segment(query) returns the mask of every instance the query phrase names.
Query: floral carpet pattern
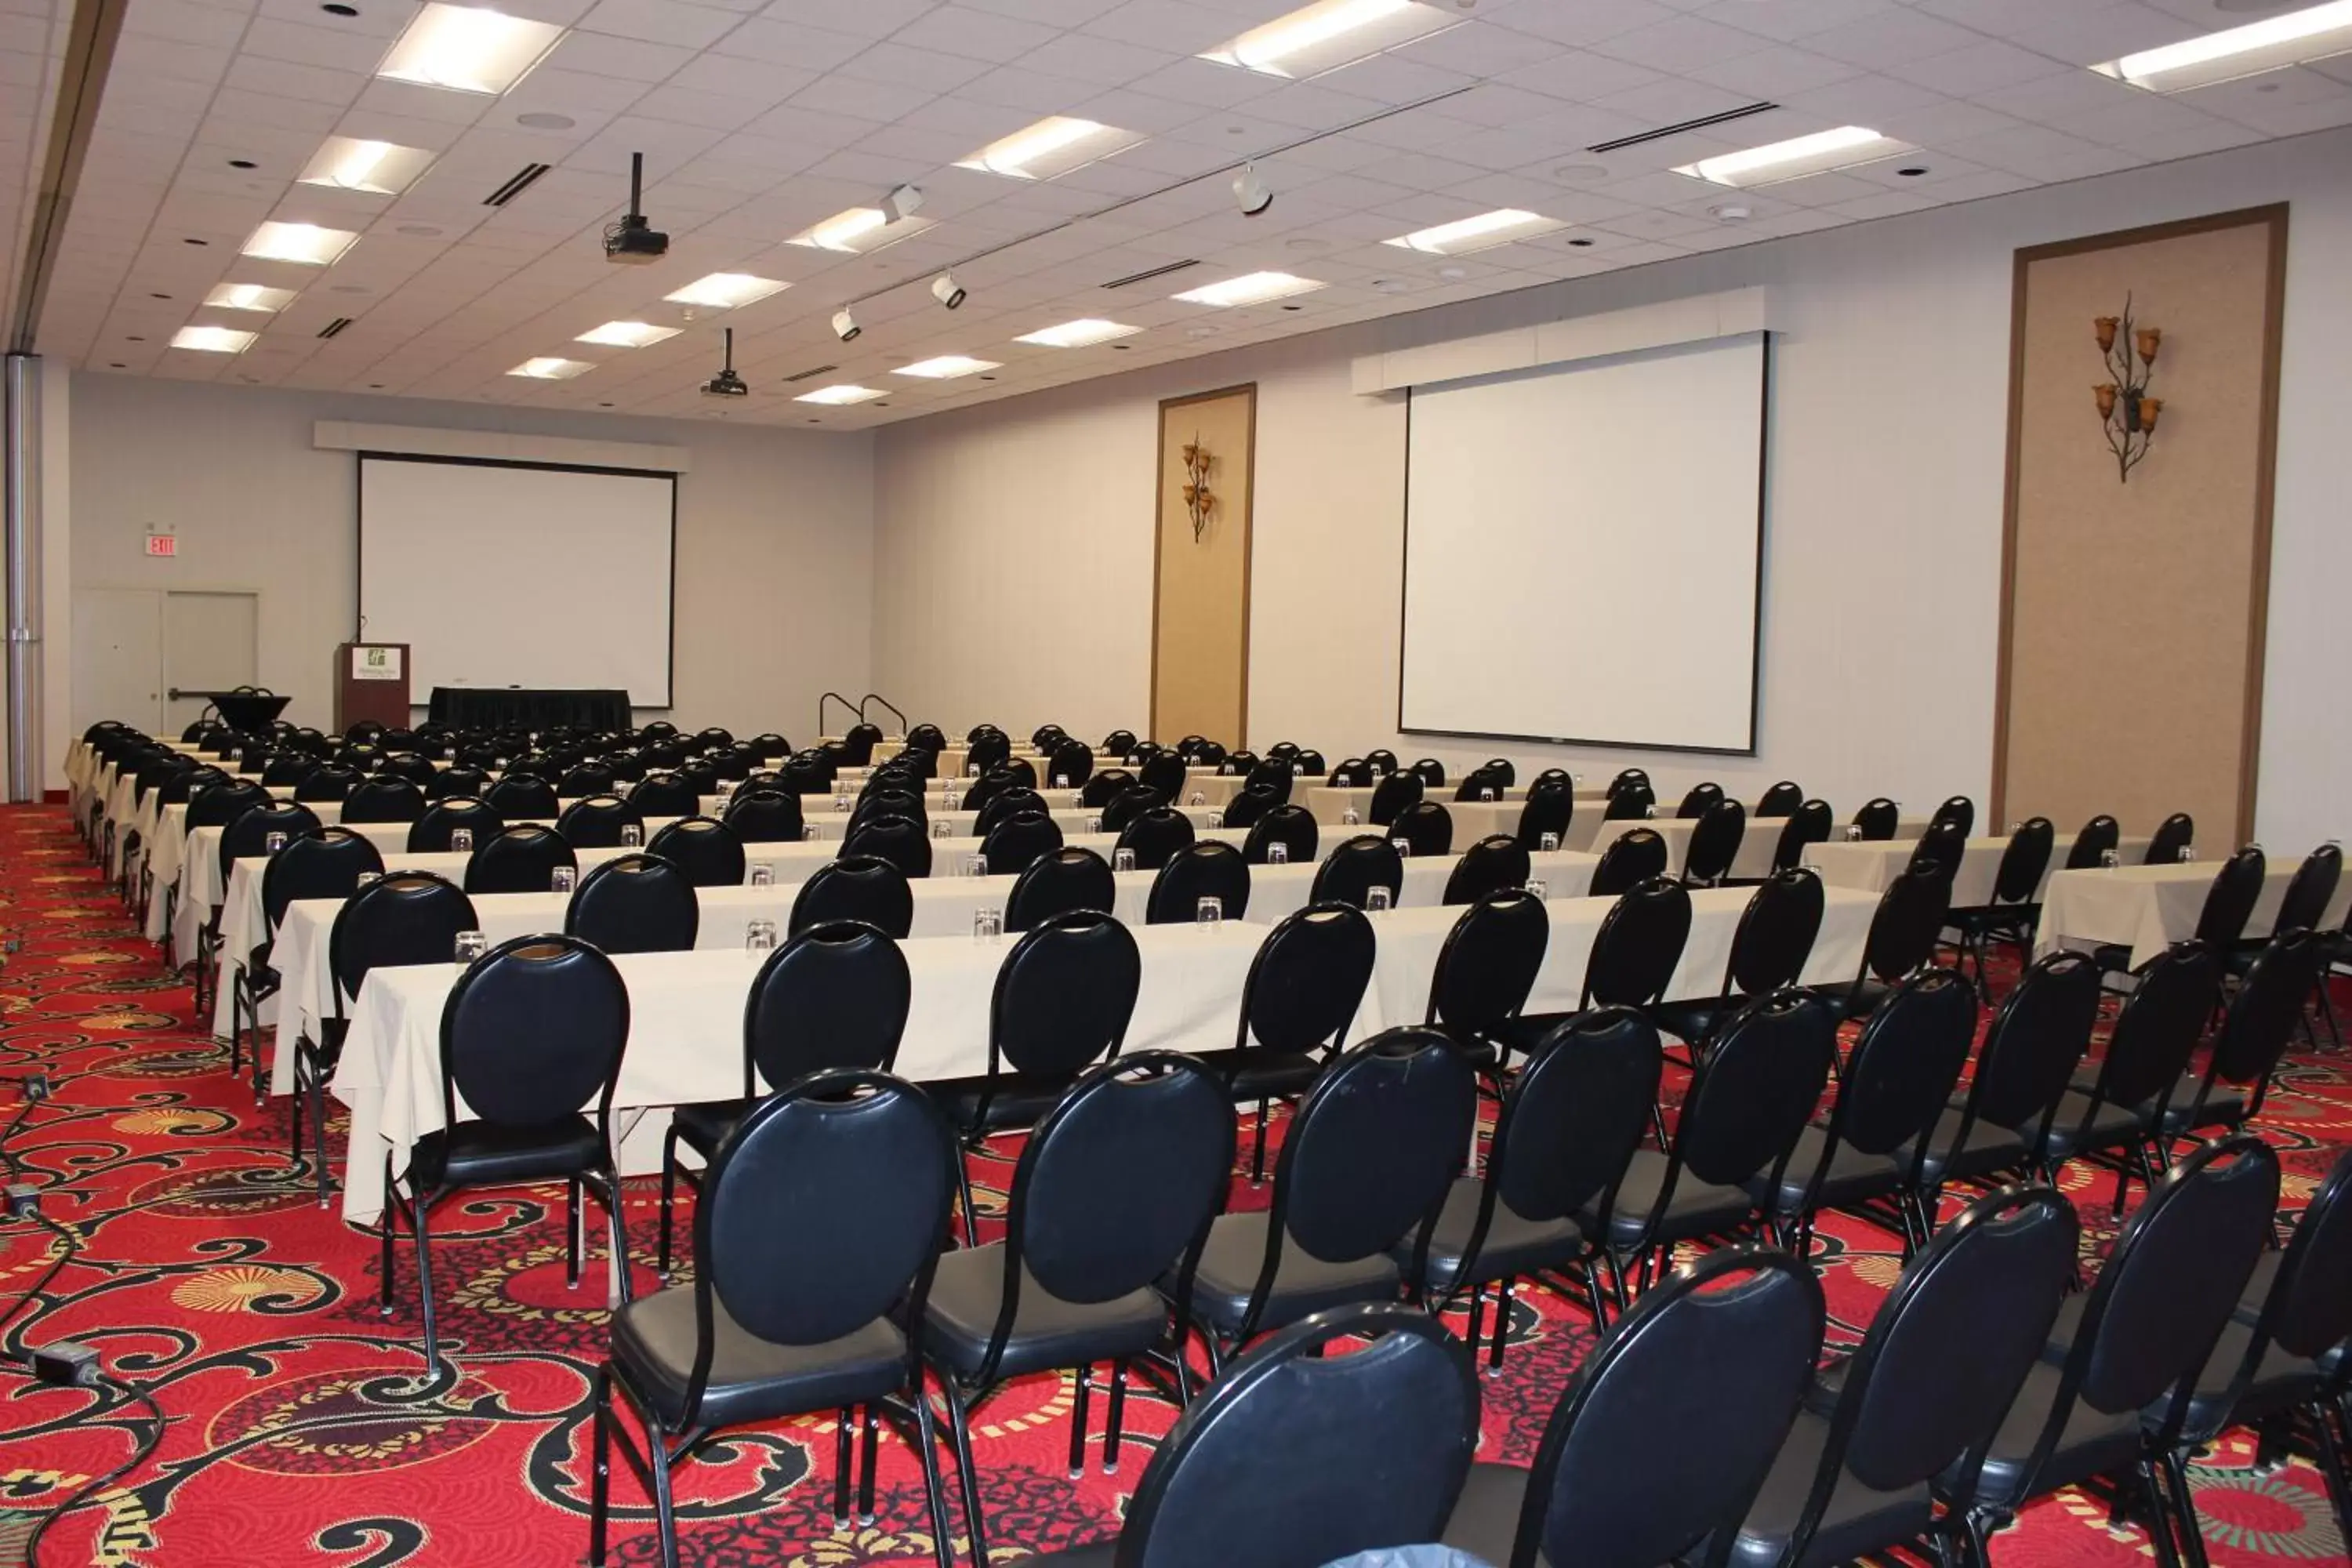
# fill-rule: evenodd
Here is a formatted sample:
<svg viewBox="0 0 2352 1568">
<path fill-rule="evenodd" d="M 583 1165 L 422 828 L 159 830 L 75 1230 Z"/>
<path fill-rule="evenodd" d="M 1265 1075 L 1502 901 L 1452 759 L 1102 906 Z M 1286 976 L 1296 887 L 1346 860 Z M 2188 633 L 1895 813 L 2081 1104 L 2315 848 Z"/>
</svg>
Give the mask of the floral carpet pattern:
<svg viewBox="0 0 2352 1568">
<path fill-rule="evenodd" d="M 449 1201 L 435 1216 L 442 1335 L 461 1373 L 454 1387 L 424 1387 L 413 1268 L 404 1250 L 399 1305 L 378 1314 L 376 1242 L 315 1205 L 305 1173 L 288 1165 L 284 1103 L 257 1110 L 228 1071 L 226 1049 L 196 1026 L 186 984 L 169 975 L 87 859 L 62 808 L 0 809 L 0 1095 L 12 1179 L 42 1187 L 46 1212 L 78 1238 L 69 1262 L 58 1234 L 19 1220 L 0 1225 L 0 1313 L 39 1290 L 7 1323 L 0 1376 L 0 1568 L 20 1563 L 34 1520 L 131 1457 L 153 1430 L 153 1413 L 122 1391 L 45 1388 L 20 1369 L 27 1348 L 70 1338 L 99 1347 L 111 1377 L 143 1390 L 165 1418 L 156 1451 L 43 1538 L 39 1563 L 192 1567 L 249 1563 L 344 1568 L 535 1568 L 585 1560 L 592 1380 L 607 1333 L 599 1255 L 578 1291 L 564 1286 L 560 1190 L 501 1191 Z M 915 1460 L 886 1430 L 875 1521 L 836 1527 L 832 1514 L 834 1424 L 831 1415 L 723 1435 L 678 1471 L 685 1562 L 816 1568 L 929 1563 L 933 1545 Z M 1115 1475 L 1102 1473 L 1102 1401 L 1096 1399 L 1084 1477 L 1067 1474 L 1074 1383 L 1051 1373 L 1016 1383 L 975 1413 L 975 1442 L 995 1561 L 1095 1538 L 1113 1523 L 1173 1408 L 1141 1387 L 1127 1402 L 1128 1447 Z M 2347 1561 L 2317 1473 L 2303 1462 L 2259 1474 L 2246 1434 L 2234 1433 L 2199 1467 L 2199 1500 L 2213 1561 L 2223 1568 Z M 1591 1333 L 1580 1310 L 1540 1291 L 1515 1301 L 1507 1364 L 1486 1388 L 1484 1457 L 1524 1463 Z M 2296 1056 L 2263 1123 L 2284 1161 L 2289 1205 L 2300 1204 L 2352 1134 L 2351 1058 Z M 2069 1493 L 2040 1504 L 1993 1545 L 1999 1568 L 2139 1563 L 2151 1556 L 2144 1535 L 2109 1529 L 2104 1505 Z M 1892 1237 L 1832 1218 L 1817 1244 L 1841 1340 L 1856 1338 L 1900 1267 Z M 657 1562 L 646 1500 L 617 1464 L 615 1562 Z M 2089 1250 L 2112 1241 L 2108 1175 L 2074 1170 Z M 655 1184 L 630 1183 L 626 1218 L 635 1258 L 653 1255 Z M 33 1069 L 51 1075 L 54 1097 L 26 1108 L 14 1078 Z M 1011 1166 L 981 1166 L 983 1208 L 992 1201 Z M 1234 1203 L 1262 1205 L 1266 1194 L 1236 1179 Z"/>
</svg>

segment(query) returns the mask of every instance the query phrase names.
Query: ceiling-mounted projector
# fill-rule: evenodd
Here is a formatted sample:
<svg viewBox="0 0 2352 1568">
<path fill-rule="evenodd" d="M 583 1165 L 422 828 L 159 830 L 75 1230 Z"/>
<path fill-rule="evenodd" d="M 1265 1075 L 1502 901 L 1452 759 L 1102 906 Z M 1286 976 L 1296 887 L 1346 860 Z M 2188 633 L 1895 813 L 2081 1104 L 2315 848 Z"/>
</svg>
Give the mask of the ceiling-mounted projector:
<svg viewBox="0 0 2352 1568">
<path fill-rule="evenodd" d="M 699 390 L 702 395 L 719 397 L 744 397 L 750 395 L 750 387 L 732 367 L 732 328 L 724 329 L 724 361 L 721 371 L 701 385 Z"/>
<path fill-rule="evenodd" d="M 642 266 L 660 259 L 667 253 L 668 235 L 652 229 L 641 211 L 642 153 L 632 153 L 629 209 L 621 221 L 605 228 L 603 247 L 608 261 Z"/>
</svg>

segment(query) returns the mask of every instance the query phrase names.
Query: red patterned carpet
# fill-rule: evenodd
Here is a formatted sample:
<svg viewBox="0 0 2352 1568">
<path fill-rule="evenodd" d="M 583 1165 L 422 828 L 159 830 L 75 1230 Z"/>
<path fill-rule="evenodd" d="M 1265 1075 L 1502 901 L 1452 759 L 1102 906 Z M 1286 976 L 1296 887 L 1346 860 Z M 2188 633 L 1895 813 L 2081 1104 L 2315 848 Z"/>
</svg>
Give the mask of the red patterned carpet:
<svg viewBox="0 0 2352 1568">
<path fill-rule="evenodd" d="M 41 1564 L 318 1564 L 343 1568 L 563 1564 L 584 1559 L 590 1381 L 606 1332 L 599 1278 L 567 1291 L 562 1278 L 560 1194 L 525 1193 L 453 1201 L 436 1215 L 444 1336 L 465 1373 L 454 1391 L 415 1402 L 417 1312 L 412 1294 L 387 1321 L 375 1311 L 376 1247 L 318 1208 L 285 1163 L 282 1108 L 257 1111 L 226 1073 L 226 1051 L 193 1027 L 189 990 L 169 979 L 86 860 L 61 808 L 0 810 L 0 1074 L 45 1068 L 59 1084 L 6 1147 L 84 1247 L 9 1327 L 8 1350 L 73 1337 L 100 1345 L 114 1375 L 144 1385 L 168 1421 L 157 1453 L 44 1538 Z M 929 1563 L 931 1544 L 912 1458 L 887 1437 L 877 1523 L 836 1531 L 831 1519 L 833 1424 L 829 1417 L 726 1436 L 680 1472 L 686 1562 L 820 1568 Z M 1071 1383 L 1049 1375 L 1013 1385 L 977 1416 L 978 1456 L 997 1559 L 1090 1537 L 1116 1516 L 1171 1408 L 1147 1395 L 1129 1401 L 1129 1448 L 1116 1476 L 1066 1477 Z M 14 1370 L 0 1373 L 0 1568 L 19 1562 L 31 1520 L 133 1453 L 152 1425 L 145 1406 L 115 1396 L 39 1387 Z M 2347 1561 L 2317 1475 L 2306 1465 L 2255 1475 L 2249 1443 L 2235 1436 L 2200 1469 L 2200 1502 L 2217 1565 Z M 1486 1456 L 1523 1462 L 1589 1336 L 1580 1313 L 1541 1295 L 1517 1303 L 1504 1375 L 1487 1384 Z M 2352 1094 L 2340 1056 L 2295 1061 L 2265 1120 L 2298 1204 L 2352 1134 Z M 2042 1504 L 1994 1545 L 2000 1568 L 2137 1563 L 2150 1554 L 2137 1533 L 2109 1534 L 2103 1508 L 2071 1494 Z M 1823 1263 L 1842 1337 L 1856 1335 L 1899 1268 L 1886 1237 L 1832 1220 Z M 17 1222 L 0 1228 L 0 1310 L 44 1276 L 61 1250 L 55 1236 Z M 656 1561 L 645 1503 L 616 1464 L 617 1562 Z M 2111 1240 L 2105 1174 L 2078 1181 L 2090 1246 Z M 653 1252 L 653 1184 L 633 1185 L 629 1229 L 638 1256 Z M 0 1127 L 18 1113 L 14 1084 L 0 1087 Z M 1264 1201 L 1237 1181 L 1236 1205 Z"/>
</svg>

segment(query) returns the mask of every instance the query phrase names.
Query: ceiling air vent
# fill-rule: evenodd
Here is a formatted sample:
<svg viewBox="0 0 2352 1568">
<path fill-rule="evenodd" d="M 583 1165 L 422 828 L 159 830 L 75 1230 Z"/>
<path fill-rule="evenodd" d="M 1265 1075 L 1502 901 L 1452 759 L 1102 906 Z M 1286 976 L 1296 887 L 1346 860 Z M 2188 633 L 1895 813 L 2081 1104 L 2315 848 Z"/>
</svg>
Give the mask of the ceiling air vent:
<svg viewBox="0 0 2352 1568">
<path fill-rule="evenodd" d="M 1116 289 L 1157 279 L 1200 265 L 1197 258 L 1175 261 L 1107 282 L 1100 286 L 1106 289 Z"/>
<path fill-rule="evenodd" d="M 551 170 L 551 165 L 533 162 L 525 165 L 484 198 L 483 205 L 504 206 Z"/>
<path fill-rule="evenodd" d="M 836 371 L 839 367 L 835 364 L 823 364 L 783 378 L 785 384 L 796 383 Z"/>
<path fill-rule="evenodd" d="M 353 323 L 353 318 L 339 317 L 330 322 L 317 332 L 316 336 L 322 340 L 334 338 Z"/>
<path fill-rule="evenodd" d="M 1594 153 L 1606 153 L 1723 124 L 1776 110 L 1780 106 L 1771 102 L 1759 101 L 1748 105 L 1589 146 L 1585 151 Z"/>
</svg>

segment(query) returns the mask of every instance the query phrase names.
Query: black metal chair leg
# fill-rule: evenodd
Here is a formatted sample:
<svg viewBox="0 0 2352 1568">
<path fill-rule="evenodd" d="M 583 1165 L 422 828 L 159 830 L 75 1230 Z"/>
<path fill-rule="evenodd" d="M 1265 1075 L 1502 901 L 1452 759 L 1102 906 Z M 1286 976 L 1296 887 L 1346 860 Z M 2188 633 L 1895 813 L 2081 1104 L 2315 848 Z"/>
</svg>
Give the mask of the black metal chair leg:
<svg viewBox="0 0 2352 1568">
<path fill-rule="evenodd" d="M 1108 1404 L 1104 1458 L 1102 1470 L 1105 1475 L 1117 1474 L 1123 1427 L 1124 1409 L 1129 1363 L 1123 1359 L 1114 1363 Z"/>
<path fill-rule="evenodd" d="M 420 1191 L 415 1196 L 411 1219 L 417 1258 L 423 1319 L 424 1352 L 429 1378 L 438 1380 L 443 1371 L 438 1349 L 436 1321 L 429 1257 L 429 1196 Z"/>
<path fill-rule="evenodd" d="M 2135 1463 L 2134 1472 L 2147 1512 L 2146 1527 L 2161 1568 L 2181 1568 L 2172 1537 L 2170 1515 L 2152 1463 L 2145 1455 Z M 2128 1492 L 2126 1488 L 2117 1486 L 2118 1507 Z"/>
<path fill-rule="evenodd" d="M 969 1169 L 969 1152 L 959 1151 L 958 1175 L 961 1197 L 962 1217 L 965 1244 L 968 1248 L 977 1247 L 976 1226 L 976 1200 Z"/>
<path fill-rule="evenodd" d="M 2352 1542 L 2352 1475 L 2348 1475 L 2344 1443 L 2337 1430 L 2338 1413 L 2324 1398 L 2309 1408 L 2309 1416 L 2316 1433 L 2316 1447 L 2326 1488 L 2340 1535 Z"/>
<path fill-rule="evenodd" d="M 878 1420 L 877 1405 L 869 1404 L 865 1406 L 862 1439 L 862 1467 L 858 1492 L 858 1521 L 861 1525 L 870 1527 L 875 1522 L 877 1458 Z"/>
<path fill-rule="evenodd" d="M 1498 1373 L 1503 1363 L 1514 1294 L 1515 1280 L 1507 1276 L 1501 1282 L 1498 1292 L 1489 1363 L 1490 1375 Z"/>
<path fill-rule="evenodd" d="M 970 1415 L 961 1391 L 950 1374 L 942 1373 L 940 1380 L 947 1401 L 950 1440 L 954 1449 L 970 1533 L 970 1554 L 977 1568 L 987 1568 L 989 1557 L 970 1431 Z M 928 1400 L 918 1399 L 919 1411 L 928 1412 Z M 948 1533 L 943 1525 L 940 1531 L 943 1543 Z"/>
<path fill-rule="evenodd" d="M 2210 1558 L 2205 1549 L 2185 1460 L 2178 1448 L 2167 1451 L 2163 1457 L 2163 1465 L 2174 1496 L 2174 1519 L 2179 1532 L 2181 1552 L 2191 1568 L 2210 1568 Z"/>
<path fill-rule="evenodd" d="M 327 1111 L 323 1080 L 314 1079 L 311 1088 L 312 1125 L 315 1142 L 315 1163 L 314 1172 L 319 1205 L 323 1209 L 329 1206 L 329 1195 L 331 1189 L 327 1142 Z"/>
<path fill-rule="evenodd" d="M 1072 1479 L 1081 1479 L 1083 1472 L 1083 1455 L 1088 1424 L 1092 1366 L 1088 1363 L 1074 1369 L 1075 1385 L 1069 1454 L 1069 1475 Z"/>
<path fill-rule="evenodd" d="M 609 1363 L 599 1366 L 596 1376 L 593 1420 L 593 1435 L 589 1557 L 590 1568 L 602 1568 L 605 1561 L 610 1485 L 612 1402 L 612 1374 Z"/>
<path fill-rule="evenodd" d="M 658 1426 L 648 1427 L 647 1457 L 651 1472 L 662 1568 L 679 1568 L 679 1555 L 670 1470 L 670 1457 L 663 1433 Z"/>
<path fill-rule="evenodd" d="M 843 1406 L 837 1414 L 835 1454 L 836 1468 L 834 1513 L 836 1528 L 846 1528 L 851 1521 L 855 1434 L 854 1407 Z"/>
<path fill-rule="evenodd" d="M 912 1396 L 917 1431 L 917 1447 L 920 1455 L 934 1536 L 934 1555 L 937 1568 L 956 1568 L 944 1492 L 944 1482 L 938 1465 L 937 1439 L 930 1408 L 919 1364 L 912 1373 Z M 971 1545 L 976 1564 L 986 1568 L 985 1552 L 976 1531 Z M 977 1517 L 977 1495 L 968 1492 L 972 1501 Z"/>
<path fill-rule="evenodd" d="M 1270 1101 L 1261 1099 L 1257 1105 L 1257 1119 L 1253 1151 L 1251 1181 L 1253 1185 L 1262 1184 L 1265 1178 L 1265 1156 Z"/>
<path fill-rule="evenodd" d="M 399 1212 L 399 1198 L 393 1183 L 390 1155 L 385 1158 L 383 1206 L 380 1213 L 381 1244 L 379 1315 L 389 1317 L 392 1311 L 395 1255 L 394 1245 L 394 1217 Z"/>
<path fill-rule="evenodd" d="M 564 1215 L 567 1274 L 567 1289 L 578 1289 L 582 1268 L 582 1216 L 583 1200 L 580 1177 L 573 1175 L 566 1179 Z"/>
<path fill-rule="evenodd" d="M 656 1264 L 657 1271 L 666 1282 L 670 1276 L 675 1189 L 677 1173 L 677 1131 L 674 1123 L 664 1134 L 659 1194 L 659 1221 Z"/>
</svg>

